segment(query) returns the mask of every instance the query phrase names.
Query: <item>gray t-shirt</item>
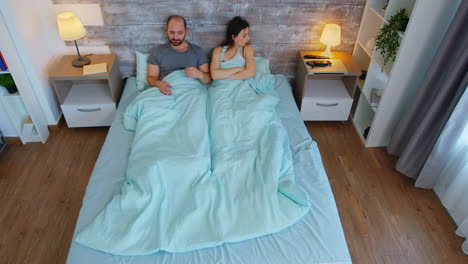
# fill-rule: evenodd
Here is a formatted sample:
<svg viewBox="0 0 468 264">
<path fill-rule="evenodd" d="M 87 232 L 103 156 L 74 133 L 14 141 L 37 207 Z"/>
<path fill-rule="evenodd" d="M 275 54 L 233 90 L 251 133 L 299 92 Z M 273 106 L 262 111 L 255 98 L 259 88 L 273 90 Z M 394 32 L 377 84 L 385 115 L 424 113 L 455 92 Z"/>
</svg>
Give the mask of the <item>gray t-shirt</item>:
<svg viewBox="0 0 468 264">
<path fill-rule="evenodd" d="M 148 64 L 159 65 L 160 69 L 160 78 L 161 80 L 168 75 L 174 71 L 184 69 L 191 66 L 197 68 L 202 65 L 208 62 L 208 57 L 200 47 L 196 45 L 190 44 L 187 40 L 188 47 L 187 51 L 183 52 L 177 52 L 171 47 L 170 43 L 162 44 L 152 49 L 151 53 L 147 61 Z"/>
</svg>

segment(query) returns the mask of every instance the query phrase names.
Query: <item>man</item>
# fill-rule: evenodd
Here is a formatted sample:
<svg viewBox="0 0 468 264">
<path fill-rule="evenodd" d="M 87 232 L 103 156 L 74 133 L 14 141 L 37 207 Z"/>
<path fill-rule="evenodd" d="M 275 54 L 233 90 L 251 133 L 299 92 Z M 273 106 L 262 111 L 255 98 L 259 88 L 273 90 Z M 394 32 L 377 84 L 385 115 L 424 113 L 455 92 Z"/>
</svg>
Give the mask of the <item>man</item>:
<svg viewBox="0 0 468 264">
<path fill-rule="evenodd" d="M 168 43 L 160 45 L 153 49 L 147 61 L 148 65 L 147 78 L 148 84 L 152 87 L 158 87 L 162 93 L 168 95 L 172 94 L 171 89 L 171 84 L 162 80 L 173 71 L 184 69 L 186 77 L 199 79 L 204 84 L 209 84 L 212 80 L 209 71 L 209 67 L 208 58 L 201 48 L 186 41 L 185 37 L 187 33 L 186 22 L 182 16 L 173 15 L 168 18 L 165 30 L 169 40 Z"/>
</svg>

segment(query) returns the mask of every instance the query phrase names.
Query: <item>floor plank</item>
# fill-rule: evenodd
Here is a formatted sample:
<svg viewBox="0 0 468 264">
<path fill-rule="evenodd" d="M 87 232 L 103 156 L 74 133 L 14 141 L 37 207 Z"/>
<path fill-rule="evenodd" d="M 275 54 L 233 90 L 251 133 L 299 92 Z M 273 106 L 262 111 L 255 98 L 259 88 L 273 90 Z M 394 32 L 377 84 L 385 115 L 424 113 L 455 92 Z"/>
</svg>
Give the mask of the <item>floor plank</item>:
<svg viewBox="0 0 468 264">
<path fill-rule="evenodd" d="M 414 188 L 414 182 L 396 172 L 393 168 L 394 158 L 386 154 L 384 148 L 364 148 L 351 123 L 331 122 L 306 122 L 307 128 L 318 144 L 322 157 L 336 200 L 353 263 L 366 264 L 417 263 L 455 263 L 468 263 L 468 257 L 461 252 L 462 239 L 455 234 L 455 225 L 433 191 Z M 7 147 L 0 155 L 0 263 L 65 263 L 84 191 L 109 128 L 86 128 L 70 129 L 63 125 L 53 129 L 47 143 L 29 143 L 23 146 L 20 141 L 9 139 Z"/>
<path fill-rule="evenodd" d="M 433 191 L 414 187 L 414 181 L 402 175 L 393 169 L 396 159 L 386 153 L 385 148 L 364 148 L 359 138 L 350 122 L 306 122 L 307 129 L 318 145 L 323 158 L 324 165 L 334 193 L 353 263 L 422 263 L 445 263 L 456 264 L 468 263 L 468 256 L 461 251 L 461 246 L 463 239 L 455 234 L 456 226 Z"/>
<path fill-rule="evenodd" d="M 59 129 L 53 129 L 46 144 L 38 143 L 30 143 L 23 145 L 17 140 L 7 139 L 7 147 L 0 155 L 0 221 L 1 225 L 0 238 L 0 249 L 1 263 L 65 263 L 82 199 L 89 177 L 109 128 L 90 128 L 70 129 L 64 126 Z"/>
</svg>

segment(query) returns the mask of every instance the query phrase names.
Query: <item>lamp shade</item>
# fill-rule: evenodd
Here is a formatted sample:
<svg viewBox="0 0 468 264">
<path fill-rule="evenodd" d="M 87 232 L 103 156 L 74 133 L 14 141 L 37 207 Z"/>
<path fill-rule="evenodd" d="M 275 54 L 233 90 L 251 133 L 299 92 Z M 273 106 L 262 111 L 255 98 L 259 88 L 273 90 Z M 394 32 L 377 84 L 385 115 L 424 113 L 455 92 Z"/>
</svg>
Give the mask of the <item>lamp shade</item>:
<svg viewBox="0 0 468 264">
<path fill-rule="evenodd" d="M 341 29 L 339 25 L 335 24 L 326 24 L 323 30 L 320 40 L 320 42 L 328 46 L 336 46 L 340 44 L 341 38 Z"/>
<path fill-rule="evenodd" d="M 86 31 L 78 17 L 72 12 L 64 12 L 57 15 L 57 21 L 59 30 L 60 38 L 63 40 L 67 41 L 71 41 L 79 39 L 83 37 L 86 33 Z"/>
</svg>

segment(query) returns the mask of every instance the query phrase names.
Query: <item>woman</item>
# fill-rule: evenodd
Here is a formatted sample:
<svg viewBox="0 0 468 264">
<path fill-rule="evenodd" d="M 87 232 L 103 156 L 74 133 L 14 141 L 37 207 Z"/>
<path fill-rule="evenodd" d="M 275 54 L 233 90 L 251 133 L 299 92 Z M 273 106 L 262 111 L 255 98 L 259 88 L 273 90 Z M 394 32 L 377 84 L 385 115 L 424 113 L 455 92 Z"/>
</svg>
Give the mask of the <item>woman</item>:
<svg viewBox="0 0 468 264">
<path fill-rule="evenodd" d="M 275 77 L 269 73 L 255 74 L 256 70 L 253 47 L 247 44 L 249 40 L 249 23 L 240 17 L 235 17 L 228 23 L 226 40 L 221 47 L 217 47 L 213 52 L 211 67 L 211 75 L 214 80 L 206 89 L 208 94 L 206 107 L 209 138 L 209 175 L 185 185 L 200 192 L 190 197 L 204 197 L 190 203 L 198 206 L 195 210 L 184 210 L 201 218 L 184 220 L 190 227 L 192 223 L 201 223 L 208 226 L 197 225 L 197 230 L 204 230 L 200 234 L 209 235 L 217 239 L 209 242 L 213 245 L 220 242 L 239 241 L 279 231 L 295 223 L 309 211 L 310 205 L 307 193 L 298 185 L 294 184 L 294 174 L 293 161 L 287 132 L 275 110 L 280 100 L 275 88 Z M 178 221 L 177 226 L 181 226 L 182 221 Z M 210 221 L 205 221 L 208 214 Z"/>
<path fill-rule="evenodd" d="M 212 79 L 216 80 L 221 79 L 232 79 L 241 80 L 255 77 L 255 68 L 254 51 L 252 46 L 248 44 L 250 39 L 249 34 L 249 25 L 246 20 L 236 15 L 228 24 L 226 34 L 226 38 L 222 45 L 214 49 L 212 57 L 212 62 L 210 66 Z"/>
</svg>

